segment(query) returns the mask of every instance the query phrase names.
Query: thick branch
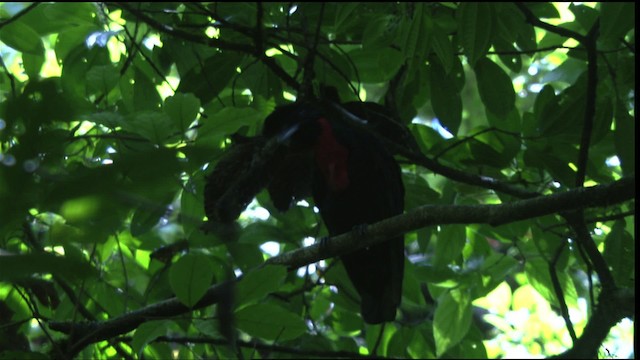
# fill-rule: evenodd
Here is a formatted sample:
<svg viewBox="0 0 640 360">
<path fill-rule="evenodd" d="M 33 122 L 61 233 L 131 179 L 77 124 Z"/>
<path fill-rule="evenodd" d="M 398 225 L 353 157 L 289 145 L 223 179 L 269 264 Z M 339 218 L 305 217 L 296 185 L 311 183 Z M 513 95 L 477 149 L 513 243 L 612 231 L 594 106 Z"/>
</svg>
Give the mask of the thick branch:
<svg viewBox="0 0 640 360">
<path fill-rule="evenodd" d="M 586 42 L 586 37 L 578 33 L 571 30 L 553 25 L 542 21 L 536 17 L 533 13 L 525 4 L 520 2 L 516 2 L 515 4 L 524 15 L 528 23 L 534 26 L 538 27 L 547 31 L 553 33 L 570 38 L 572 38 L 582 43 Z"/>
<path fill-rule="evenodd" d="M 498 205 L 425 205 L 404 214 L 393 217 L 368 226 L 366 236 L 359 236 L 352 232 L 343 234 L 332 238 L 322 244 L 322 252 L 320 243 L 286 253 L 269 259 L 266 263 L 285 265 L 296 268 L 328 258 L 333 257 L 384 241 L 389 238 L 432 225 L 486 223 L 494 226 L 546 215 L 591 207 L 602 207 L 633 199 L 635 195 L 635 177 L 620 180 L 610 184 L 571 190 L 566 192 Z"/>
<path fill-rule="evenodd" d="M 237 340 L 235 344 L 239 347 L 254 349 L 262 351 L 274 357 L 274 353 L 292 354 L 301 356 L 305 358 L 313 357 L 342 358 L 348 358 L 352 359 L 359 358 L 370 358 L 370 356 L 348 351 L 314 350 L 283 346 L 275 344 L 266 344 L 255 341 L 249 341 Z M 160 336 L 153 341 L 156 342 L 162 342 L 184 344 L 202 344 L 225 345 L 229 345 L 229 341 L 222 339 L 199 337 L 178 337 Z M 129 337 L 116 339 L 117 340 L 129 342 L 133 339 Z M 385 357 L 375 357 L 383 359 Z"/>
<path fill-rule="evenodd" d="M 68 334 L 75 334 L 67 340 L 68 347 L 67 352 L 70 356 L 75 355 L 88 345 L 103 340 L 109 339 L 136 329 L 142 323 L 149 320 L 161 318 L 166 318 L 190 312 L 191 310 L 202 308 L 218 302 L 229 288 L 225 282 L 211 287 L 197 304 L 190 308 L 181 303 L 177 298 L 173 298 L 139 309 L 104 322 L 86 322 L 82 323 L 64 322 L 50 322 L 49 327 L 53 330 L 59 331 Z"/>
</svg>

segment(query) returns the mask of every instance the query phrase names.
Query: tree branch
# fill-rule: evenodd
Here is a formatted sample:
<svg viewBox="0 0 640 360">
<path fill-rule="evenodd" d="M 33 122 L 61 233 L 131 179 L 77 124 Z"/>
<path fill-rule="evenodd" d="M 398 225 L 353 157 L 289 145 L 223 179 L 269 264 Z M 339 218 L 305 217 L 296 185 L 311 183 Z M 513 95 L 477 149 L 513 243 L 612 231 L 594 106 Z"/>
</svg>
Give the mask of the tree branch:
<svg viewBox="0 0 640 360">
<path fill-rule="evenodd" d="M 259 350 L 266 352 L 271 352 L 287 354 L 303 355 L 305 357 L 350 358 L 370 358 L 370 356 L 348 351 L 312 350 L 289 347 L 273 344 L 266 344 L 255 341 L 247 341 L 239 340 L 235 342 L 237 346 L 247 348 Z M 160 336 L 153 341 L 156 342 L 165 342 L 185 344 L 202 344 L 225 345 L 229 345 L 229 341 L 222 339 L 218 339 L 199 337 L 178 337 Z M 122 337 L 115 340 L 130 342 L 133 339 L 130 337 Z M 380 358 L 384 359 L 384 357 L 375 357 Z"/>
<path fill-rule="evenodd" d="M 573 347 L 565 352 L 555 358 L 567 359 L 597 358 L 600 347 L 612 328 L 621 320 L 626 317 L 634 317 L 635 313 L 635 295 L 634 290 L 628 289 L 617 289 L 613 291 L 602 291 L 598 299 L 598 304 L 592 316 L 589 320 L 580 338 L 575 342 Z"/>
<path fill-rule="evenodd" d="M 80 323 L 68 322 L 49 322 L 50 329 L 67 334 L 73 334 L 66 342 L 68 345 L 66 351 L 69 357 L 73 357 L 89 344 L 112 338 L 119 335 L 124 334 L 135 329 L 144 322 L 153 319 L 166 318 L 182 314 L 217 303 L 224 295 L 223 292 L 228 291 L 228 282 L 211 286 L 200 301 L 191 308 L 184 305 L 176 298 L 172 298 L 122 315 L 113 319 L 102 322 L 84 322 Z"/>
<path fill-rule="evenodd" d="M 532 25 L 553 33 L 570 38 L 572 38 L 584 44 L 586 37 L 578 33 L 571 30 L 560 27 L 544 22 L 537 18 L 529 8 L 523 3 L 519 2 L 515 2 L 515 4 L 518 8 L 524 15 L 527 22 Z"/>
<path fill-rule="evenodd" d="M 566 192 L 498 205 L 425 205 L 403 214 L 366 226 L 366 236 L 359 236 L 352 232 L 332 237 L 321 245 L 317 244 L 285 253 L 267 260 L 267 264 L 278 264 L 296 268 L 328 258 L 337 256 L 384 241 L 390 238 L 428 226 L 438 225 L 484 223 L 496 226 L 508 223 L 551 214 L 590 207 L 602 207 L 633 199 L 635 195 L 635 177 L 629 177 L 610 184 L 571 190 Z"/>
</svg>

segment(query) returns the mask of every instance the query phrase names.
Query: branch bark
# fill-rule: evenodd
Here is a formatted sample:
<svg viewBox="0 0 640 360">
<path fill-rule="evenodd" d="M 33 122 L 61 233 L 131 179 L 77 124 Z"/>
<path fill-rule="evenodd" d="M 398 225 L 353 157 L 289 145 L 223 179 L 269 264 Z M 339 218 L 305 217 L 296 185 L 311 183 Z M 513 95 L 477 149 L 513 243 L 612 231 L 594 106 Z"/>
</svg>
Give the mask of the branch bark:
<svg viewBox="0 0 640 360">
<path fill-rule="evenodd" d="M 333 237 L 324 242 L 299 249 L 268 259 L 266 263 L 284 265 L 295 268 L 346 253 L 384 241 L 389 238 L 428 226 L 436 225 L 486 223 L 495 226 L 551 214 L 592 207 L 604 207 L 635 198 L 635 177 L 621 179 L 613 183 L 586 188 L 580 188 L 561 193 L 497 205 L 424 205 L 404 214 L 389 218 L 366 227 L 366 236 L 358 235 L 354 231 Z"/>
</svg>

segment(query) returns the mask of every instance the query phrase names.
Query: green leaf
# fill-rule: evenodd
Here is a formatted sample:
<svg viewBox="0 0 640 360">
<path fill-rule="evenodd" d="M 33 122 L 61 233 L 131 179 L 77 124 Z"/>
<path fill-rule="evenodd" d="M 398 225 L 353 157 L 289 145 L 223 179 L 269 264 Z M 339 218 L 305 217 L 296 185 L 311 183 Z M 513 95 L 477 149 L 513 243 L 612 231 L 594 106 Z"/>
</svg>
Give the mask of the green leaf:
<svg viewBox="0 0 640 360">
<path fill-rule="evenodd" d="M 74 280 L 81 279 L 85 279 L 96 275 L 95 270 L 85 262 L 67 257 L 58 256 L 48 253 L 41 253 L 37 254 L 13 255 L 0 255 L 0 281 L 12 282 L 28 278 L 35 274 L 50 274 L 59 275 Z"/>
<path fill-rule="evenodd" d="M 133 336 L 131 345 L 133 350 L 137 353 L 139 357 L 140 357 L 146 345 L 157 338 L 166 335 L 169 328 L 173 323 L 172 321 L 168 320 L 152 320 L 144 323 L 137 328 Z"/>
<path fill-rule="evenodd" d="M 436 203 L 439 199 L 439 194 L 431 188 L 426 180 L 422 176 L 412 173 L 403 172 L 402 177 L 406 193 L 411 195 L 406 197 L 405 209 L 410 210 L 422 205 Z"/>
<path fill-rule="evenodd" d="M 453 47 L 449 38 L 445 30 L 437 26 L 431 26 L 432 32 L 433 45 L 432 46 L 436 54 L 440 60 L 444 68 L 446 74 L 450 73 L 453 67 L 453 57 L 454 59 Z"/>
<path fill-rule="evenodd" d="M 221 92 L 227 85 L 230 80 L 237 74 L 236 70 L 243 58 L 243 55 L 231 51 L 229 52 L 219 53 L 212 56 L 205 60 L 202 66 L 198 66 L 192 67 L 182 79 L 176 92 L 188 93 L 192 93 L 200 99 L 201 104 L 207 104 Z"/>
<path fill-rule="evenodd" d="M 29 54 L 44 57 L 44 46 L 40 37 L 33 29 L 32 27 L 20 20 L 16 20 L 1 28 L 0 29 L 0 39 L 2 42 L 18 51 Z"/>
<path fill-rule="evenodd" d="M 266 266 L 247 273 L 237 285 L 236 290 L 236 308 L 240 309 L 246 305 L 260 300 L 270 293 L 277 291 L 283 283 L 286 276 L 286 271 L 285 267 L 272 265 L 273 266 Z"/>
<path fill-rule="evenodd" d="M 500 152 L 488 145 L 480 141 L 475 140 L 469 141 L 470 151 L 473 157 L 473 163 L 482 166 L 484 165 L 494 167 L 498 169 L 508 166 L 512 159 L 507 153 Z"/>
<path fill-rule="evenodd" d="M 128 82 L 125 86 L 132 89 L 133 95 L 133 109 L 136 111 L 156 111 L 160 110 L 161 99 L 156 88 L 156 84 L 142 71 L 135 67 L 133 88 Z M 125 96 L 126 92 L 123 92 L 123 96 Z"/>
<path fill-rule="evenodd" d="M 210 286 L 213 279 L 214 271 L 214 265 L 207 255 L 190 253 L 180 258 L 177 262 L 173 264 L 170 270 L 169 279 L 171 287 L 177 298 L 188 307 L 194 306 L 202 297 Z"/>
<path fill-rule="evenodd" d="M 64 62 L 68 55 L 78 46 L 85 46 L 84 43 L 87 37 L 92 33 L 101 29 L 93 25 L 86 25 L 84 26 L 78 26 L 63 30 L 58 34 L 54 50 L 55 48 L 56 57 Z"/>
<path fill-rule="evenodd" d="M 544 122 L 546 118 L 551 117 L 553 113 L 558 111 L 559 101 L 555 93 L 555 90 L 552 85 L 546 84 L 542 89 L 537 95 L 535 100 L 534 107 L 534 111 L 535 119 L 538 124 L 535 128 L 539 128 Z"/>
<path fill-rule="evenodd" d="M 95 94 L 103 94 L 105 95 L 118 84 L 120 77 L 119 73 L 115 67 L 111 65 L 92 66 L 86 73 L 87 88 Z"/>
<path fill-rule="evenodd" d="M 45 61 L 45 57 L 42 55 L 35 55 L 27 53 L 22 53 L 23 66 L 26 73 L 30 79 L 38 79 L 40 72 Z"/>
<path fill-rule="evenodd" d="M 160 206 L 144 205 L 140 205 L 135 211 L 131 221 L 130 230 L 133 236 L 137 237 L 146 233 L 152 229 L 158 223 L 160 219 L 167 211 L 166 207 L 162 205 Z"/>
<path fill-rule="evenodd" d="M 560 15 L 556 7 L 553 3 L 535 2 L 530 2 L 525 5 L 532 11 L 535 16 L 542 19 L 549 18 L 560 18 Z"/>
<path fill-rule="evenodd" d="M 349 58 L 353 61 L 358 70 L 359 80 L 363 82 L 376 83 L 389 81 L 394 76 L 403 63 L 403 59 L 399 51 L 391 48 L 383 48 L 381 49 L 357 49 L 348 53 Z"/>
<path fill-rule="evenodd" d="M 478 82 L 478 89 L 480 97 L 486 108 L 491 112 L 499 117 L 506 118 L 513 109 L 515 105 L 515 93 L 511 79 L 504 71 L 503 69 L 492 61 L 486 58 L 482 58 L 478 60 L 474 69 Z"/>
<path fill-rule="evenodd" d="M 515 73 L 519 73 L 522 68 L 522 56 L 518 52 L 516 48 L 510 43 L 500 38 L 494 40 L 494 44 L 495 50 L 499 53 L 498 57 L 502 63 Z"/>
<path fill-rule="evenodd" d="M 535 32 L 532 25 L 527 22 L 523 14 L 514 4 L 508 3 L 502 3 L 496 7 L 497 14 L 495 15 L 496 25 L 493 32 L 497 34 L 493 38 L 494 46 L 501 48 L 505 50 L 495 50 L 500 51 L 516 51 L 505 48 L 512 48 L 514 43 L 522 50 L 531 51 L 535 50 L 537 47 Z M 511 55 L 514 56 L 520 57 L 520 55 Z M 502 57 L 506 55 L 499 55 Z"/>
<path fill-rule="evenodd" d="M 198 143 L 216 144 L 224 138 L 235 133 L 242 128 L 248 126 L 256 127 L 263 119 L 263 114 L 255 109 L 251 108 L 242 108 L 226 107 L 221 110 L 213 114 L 208 114 L 208 118 L 201 120 L 202 126 L 198 130 Z"/>
<path fill-rule="evenodd" d="M 193 189 L 194 186 L 197 189 L 193 191 L 188 188 L 182 191 L 181 200 L 181 205 L 180 209 L 181 213 L 181 220 L 184 231 L 188 234 L 194 231 L 200 232 L 199 228 L 204 217 L 205 216 L 203 204 L 203 196 L 204 180 L 201 175 L 197 175 L 197 177 L 192 177 L 193 182 L 189 183 Z M 197 185 L 193 185 L 194 181 Z"/>
<path fill-rule="evenodd" d="M 624 220 L 617 220 L 613 226 L 611 231 L 607 236 L 605 242 L 605 249 L 603 256 L 611 268 L 617 285 L 623 287 L 632 287 L 634 282 L 635 258 L 635 241 L 632 235 L 625 230 L 626 224 Z"/>
<path fill-rule="evenodd" d="M 131 132 L 138 134 L 156 144 L 161 144 L 168 140 L 175 135 L 178 130 L 173 121 L 164 113 L 156 111 L 143 111 L 127 116 L 124 123 L 122 124 L 123 128 Z"/>
<path fill-rule="evenodd" d="M 311 319 L 318 320 L 323 318 L 332 308 L 332 304 L 329 299 L 330 295 L 330 290 L 328 288 L 318 291 L 313 299 L 309 312 Z"/>
<path fill-rule="evenodd" d="M 356 2 L 355 3 L 347 2 L 342 2 L 338 8 L 337 8 L 334 25 L 337 33 L 340 33 L 343 28 L 347 29 L 350 25 L 349 24 L 354 18 L 354 13 L 358 8 L 360 4 Z"/>
<path fill-rule="evenodd" d="M 593 124 L 591 144 L 593 145 L 598 143 L 609 134 L 610 134 L 613 117 L 613 98 L 606 96 L 599 96 L 596 105 L 596 113 L 593 120 Z"/>
<path fill-rule="evenodd" d="M 176 94 L 164 100 L 164 111 L 171 119 L 175 124 L 179 124 L 179 128 L 184 132 L 189 127 L 193 121 L 195 121 L 200 109 L 200 100 L 192 94 L 188 94 L 176 93 Z"/>
<path fill-rule="evenodd" d="M 393 16 L 386 14 L 382 14 L 372 19 L 374 20 L 368 22 L 362 33 L 362 42 L 363 48 L 368 49 L 370 48 L 377 49 L 383 48 L 393 40 L 392 33 L 389 29 L 390 26 L 394 20 Z"/>
<path fill-rule="evenodd" d="M 61 223 L 57 223 L 52 225 L 51 226 L 49 236 L 51 244 L 60 245 L 71 243 L 80 243 L 85 242 L 89 239 L 96 240 L 88 236 L 81 228 Z"/>
<path fill-rule="evenodd" d="M 408 357 L 407 350 L 409 344 L 413 338 L 416 334 L 416 329 L 413 327 L 402 327 L 392 334 L 387 346 L 387 350 L 386 355 L 390 357 L 406 358 Z M 384 329 L 386 333 L 388 327 Z"/>
<path fill-rule="evenodd" d="M 574 15 L 577 23 L 579 23 L 586 32 L 591 29 L 594 23 L 599 17 L 598 11 L 588 6 L 584 5 L 577 5 L 574 3 L 569 4 L 569 9 Z"/>
<path fill-rule="evenodd" d="M 436 348 L 436 354 L 439 358 L 448 350 L 459 343 L 469 330 L 471 323 L 471 300 L 469 295 L 466 291 L 459 289 L 453 289 L 444 293 L 438 300 L 438 305 L 435 311 L 433 325 Z"/>
<path fill-rule="evenodd" d="M 538 293 L 550 303 L 559 306 L 559 302 L 555 291 L 553 285 L 549 271 L 550 270 L 549 263 L 545 260 L 541 258 L 529 257 L 525 266 L 525 271 L 528 281 Z M 562 269 L 557 269 L 556 272 L 561 289 L 562 288 L 565 301 L 569 306 L 577 306 L 577 292 L 574 284 L 568 274 Z"/>
<path fill-rule="evenodd" d="M 635 173 L 635 118 L 629 115 L 629 113 L 625 106 L 619 101 L 616 106 L 615 113 L 614 147 L 621 163 L 621 167 L 625 176 L 629 176 Z"/>
<path fill-rule="evenodd" d="M 635 2 L 600 2 L 601 12 L 600 18 L 601 24 L 600 33 L 602 38 L 605 39 L 619 40 L 635 26 Z"/>
<path fill-rule="evenodd" d="M 464 245 L 466 241 L 466 229 L 464 225 L 444 225 L 438 235 L 438 240 L 436 246 L 434 264 L 437 267 L 442 267 L 446 266 L 461 256 Z"/>
<path fill-rule="evenodd" d="M 432 93 L 431 101 L 434 112 L 440 121 L 442 125 L 446 127 L 452 134 L 457 134 L 459 128 L 462 120 L 462 102 L 459 91 L 456 87 L 452 74 L 447 75 L 438 59 L 432 58 L 430 72 L 430 78 Z"/>
<path fill-rule="evenodd" d="M 91 121 L 97 124 L 103 125 L 109 128 L 115 128 L 125 123 L 124 119 L 120 113 L 112 112 L 95 112 L 87 116 L 87 120 Z"/>
<path fill-rule="evenodd" d="M 408 73 L 413 74 L 425 61 L 431 47 L 431 33 L 428 19 L 425 13 L 425 5 L 422 3 L 415 3 L 412 13 L 412 18 L 404 17 L 403 20 L 409 23 L 402 27 L 402 31 L 400 35 L 401 47 L 404 53 L 408 66 Z"/>
<path fill-rule="evenodd" d="M 230 254 L 237 265 L 244 271 L 248 270 L 263 263 L 264 261 L 264 256 L 260 249 L 253 244 L 239 243 L 230 243 L 226 245 Z"/>
<path fill-rule="evenodd" d="M 269 303 L 262 303 L 245 307 L 235 312 L 236 327 L 251 336 L 258 337 L 268 341 L 276 341 L 280 342 L 294 339 L 302 335 L 307 329 L 302 318 L 298 315 L 279 306 Z"/>
<path fill-rule="evenodd" d="M 95 4 L 87 2 L 56 2 L 54 3 L 42 3 L 30 11 L 21 18 L 26 23 L 30 24 L 37 33 L 41 36 L 59 32 L 78 27 L 92 26 L 97 30 L 101 29 L 97 25 L 99 17 L 95 15 L 97 9 Z"/>
<path fill-rule="evenodd" d="M 468 59 L 470 65 L 474 67 L 476 62 L 486 54 L 490 47 L 493 29 L 493 22 L 494 12 L 493 5 L 489 4 L 466 2 L 461 2 L 457 10 L 459 29 L 459 34 L 464 52 Z"/>
</svg>

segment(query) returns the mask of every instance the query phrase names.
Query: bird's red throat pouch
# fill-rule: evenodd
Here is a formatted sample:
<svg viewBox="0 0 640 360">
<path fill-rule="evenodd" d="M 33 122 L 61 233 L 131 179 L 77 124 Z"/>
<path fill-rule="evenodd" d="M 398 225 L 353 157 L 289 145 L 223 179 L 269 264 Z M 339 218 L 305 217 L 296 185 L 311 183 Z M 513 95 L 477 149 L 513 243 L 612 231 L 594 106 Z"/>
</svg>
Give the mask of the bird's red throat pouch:
<svg viewBox="0 0 640 360">
<path fill-rule="evenodd" d="M 318 121 L 321 127 L 321 133 L 315 145 L 315 156 L 316 162 L 320 169 L 331 190 L 336 191 L 343 190 L 348 187 L 349 183 L 348 168 L 348 160 L 349 152 L 347 148 L 338 142 L 330 123 L 324 118 L 319 118 Z"/>
</svg>

